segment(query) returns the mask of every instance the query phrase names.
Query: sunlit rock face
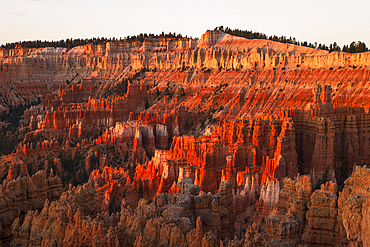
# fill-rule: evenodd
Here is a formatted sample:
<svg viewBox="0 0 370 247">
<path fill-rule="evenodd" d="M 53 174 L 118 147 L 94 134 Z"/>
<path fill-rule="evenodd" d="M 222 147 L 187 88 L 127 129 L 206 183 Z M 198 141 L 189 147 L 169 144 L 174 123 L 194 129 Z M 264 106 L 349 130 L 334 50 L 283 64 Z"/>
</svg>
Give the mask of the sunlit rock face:
<svg viewBox="0 0 370 247">
<path fill-rule="evenodd" d="M 354 246 L 367 245 L 367 168 L 355 165 L 370 165 L 369 65 L 370 53 L 352 54 L 326 51 L 266 40 L 251 40 L 215 31 L 207 31 L 200 39 L 147 37 L 143 41 L 129 40 L 79 46 L 71 49 L 53 48 L 30 49 L 19 47 L 0 51 L 0 112 L 3 116 L 0 126 L 17 127 L 4 131 L 6 145 L 14 145 L 13 154 L 0 156 L 0 205 L 0 241 L 5 245 L 22 246 L 81 245 L 104 246 L 246 246 L 349 245 Z M 18 126 L 11 122 L 13 105 L 27 104 Z"/>
<path fill-rule="evenodd" d="M 19 47 L 9 50 L 1 50 L 0 63 L 0 83 L 2 90 L 2 102 L 20 103 L 56 90 L 64 103 L 83 102 L 90 96 L 102 93 L 103 89 L 122 77 L 128 67 L 135 69 L 147 68 L 151 71 L 145 75 L 145 81 L 151 83 L 155 80 L 161 84 L 172 75 L 177 84 L 181 83 L 185 89 L 194 90 L 207 97 L 214 89 L 199 90 L 201 85 L 215 86 L 228 83 L 227 94 L 213 95 L 223 101 L 223 106 L 241 90 L 243 96 L 240 115 L 253 115 L 257 112 L 277 113 L 282 107 L 286 109 L 303 106 L 310 101 L 309 91 L 318 84 L 332 85 L 334 104 L 369 105 L 364 98 L 368 93 L 366 77 L 370 60 L 369 53 L 351 54 L 340 52 L 331 52 L 266 40 L 251 40 L 213 31 L 207 31 L 200 40 L 186 39 L 147 38 L 144 42 L 124 41 L 96 45 L 90 44 L 73 48 L 69 50 L 60 48 L 43 48 L 31 49 Z M 232 100 L 228 106 L 235 106 L 236 101 Z M 263 107 L 267 105 L 272 105 L 267 109 Z"/>
</svg>

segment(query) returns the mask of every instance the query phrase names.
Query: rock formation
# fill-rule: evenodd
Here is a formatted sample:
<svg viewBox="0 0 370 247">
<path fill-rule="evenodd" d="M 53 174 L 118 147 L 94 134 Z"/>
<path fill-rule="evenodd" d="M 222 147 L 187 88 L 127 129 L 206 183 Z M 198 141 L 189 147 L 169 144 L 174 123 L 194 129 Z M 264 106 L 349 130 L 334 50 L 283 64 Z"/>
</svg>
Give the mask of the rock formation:
<svg viewBox="0 0 370 247">
<path fill-rule="evenodd" d="M 353 175 L 345 181 L 345 186 L 342 192 L 339 192 L 338 204 L 340 217 L 337 217 L 342 221 L 344 230 L 342 229 L 343 234 L 349 242 L 350 246 L 362 245 L 365 246 L 369 245 L 369 236 L 367 235 L 369 224 L 368 225 L 369 215 L 369 203 L 368 199 L 369 187 L 369 180 L 370 170 L 366 167 L 362 167 L 356 166 Z"/>
<path fill-rule="evenodd" d="M 113 227 L 105 233 L 102 227 L 102 219 L 96 218 L 97 205 L 94 196 L 95 192 L 91 184 L 88 183 L 81 187 L 72 189 L 63 193 L 58 201 L 49 202 L 47 199 L 43 208 L 40 212 L 36 211 L 28 211 L 28 212 L 22 224 L 19 218 L 15 219 L 12 226 L 12 230 L 14 237 L 11 245 L 24 246 L 49 246 L 55 244 L 59 245 L 63 243 L 69 243 L 73 245 L 87 244 L 94 245 L 101 243 L 107 246 L 117 246 L 117 241 L 114 235 Z M 108 224 L 117 225 L 118 217 L 111 216 L 104 219 Z M 94 217 L 94 221 L 89 216 Z"/>
<path fill-rule="evenodd" d="M 0 126 L 4 126 L 0 140 L 6 140 L 14 153 L 1 153 L 0 162 L 0 224 L 0 239 L 6 247 L 11 243 L 15 246 L 83 245 L 102 246 L 220 246 L 345 245 L 356 246 L 367 245 L 367 168 L 354 165 L 370 165 L 370 130 L 368 70 L 370 63 L 370 53 L 332 52 L 266 40 L 246 39 L 215 31 L 207 31 L 200 39 L 151 37 L 85 45 L 72 48 L 26 48 L 19 45 L 11 49 L 0 49 Z M 23 105 L 27 106 L 22 117 L 18 111 L 23 111 Z M 20 119 L 16 125 L 13 118 Z M 66 188 L 63 194 L 62 183 Z"/>
<path fill-rule="evenodd" d="M 2 185 L 0 185 L 0 222 L 1 230 L 0 241 L 7 245 L 12 240 L 12 231 L 11 227 L 15 219 L 18 218 L 18 222 L 22 222 L 23 220 L 30 210 L 41 210 L 46 199 L 52 201 L 59 198 L 62 192 L 62 185 L 59 177 L 55 177 L 52 173 L 47 177 L 44 171 L 40 171 L 31 177 L 27 176 L 11 178 L 14 174 L 13 172 L 9 171 L 8 177 L 12 179 L 8 180 L 4 180 Z"/>
<path fill-rule="evenodd" d="M 309 243 L 314 244 L 318 244 L 335 245 L 338 241 L 340 225 L 337 218 L 338 214 L 337 202 L 337 198 L 336 194 L 337 190 L 337 184 L 329 182 L 321 185 L 321 190 L 316 190 L 312 193 L 309 204 L 308 203 L 309 209 L 306 216 L 307 221 L 307 225 L 302 236 L 302 240 Z"/>
<path fill-rule="evenodd" d="M 272 241 L 267 245 L 272 245 L 283 246 L 281 245 L 290 246 L 298 246 L 300 242 L 300 229 L 303 221 L 299 218 L 295 217 L 289 209 L 286 215 L 278 214 L 277 211 L 273 211 L 265 220 L 265 226 L 266 240 Z"/>
<path fill-rule="evenodd" d="M 33 246 L 68 243 L 80 245 L 85 244 L 104 246 L 141 246 L 145 244 L 152 246 L 203 246 L 207 245 L 214 246 L 218 242 L 217 237 L 224 238 L 226 232 L 233 233 L 233 230 L 229 228 L 229 224 L 233 225 L 233 218 L 228 212 L 227 208 L 231 209 L 226 199 L 231 196 L 229 181 L 221 185 L 221 194 L 217 195 L 207 194 L 199 191 L 199 186 L 193 184 L 192 180 L 186 179 L 179 183 L 180 194 L 174 195 L 161 194 L 156 197 L 153 203 L 149 204 L 146 200 L 140 200 L 137 209 L 133 211 L 126 207 L 125 200 L 122 201 L 120 217 L 116 215 L 99 215 L 92 220 L 97 209 L 97 205 L 94 196 L 94 190 L 91 183 L 86 184 L 82 187 L 70 189 L 62 194 L 60 199 L 51 203 L 47 200 L 40 213 L 32 211 L 28 212 L 22 225 L 18 217 L 13 223 L 12 230 L 14 236 L 13 245 L 26 246 Z"/>
</svg>

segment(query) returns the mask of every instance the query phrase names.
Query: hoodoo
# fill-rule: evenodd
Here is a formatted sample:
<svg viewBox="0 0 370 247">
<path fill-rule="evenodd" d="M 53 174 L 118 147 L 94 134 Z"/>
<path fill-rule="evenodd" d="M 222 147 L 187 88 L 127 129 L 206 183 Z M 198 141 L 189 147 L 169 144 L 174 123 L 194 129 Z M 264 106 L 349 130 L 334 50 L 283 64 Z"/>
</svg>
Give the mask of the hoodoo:
<svg viewBox="0 0 370 247">
<path fill-rule="evenodd" d="M 370 100 L 370 52 L 352 53 L 324 50 L 267 40 L 238 37 L 219 31 L 206 31 L 200 39 L 160 36 L 91 43 L 70 48 L 28 48 L 22 45 L 0 49 L 0 126 L 4 126 L 0 138 L 0 246 L 263 246 L 369 246 L 368 232 L 370 204 L 367 200 L 370 172 Z"/>
</svg>

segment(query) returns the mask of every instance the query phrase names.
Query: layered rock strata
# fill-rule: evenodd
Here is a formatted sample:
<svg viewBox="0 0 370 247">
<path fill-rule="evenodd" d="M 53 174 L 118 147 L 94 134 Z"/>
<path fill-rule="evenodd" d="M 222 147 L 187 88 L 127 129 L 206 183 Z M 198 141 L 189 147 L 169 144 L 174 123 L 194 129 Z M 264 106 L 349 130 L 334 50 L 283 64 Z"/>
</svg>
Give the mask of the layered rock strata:
<svg viewBox="0 0 370 247">
<path fill-rule="evenodd" d="M 338 239 L 340 227 L 340 223 L 338 221 L 337 194 L 337 184 L 329 182 L 325 184 L 322 184 L 320 190 L 315 190 L 312 194 L 310 200 L 308 204 L 309 209 L 306 216 L 307 221 L 307 225 L 302 236 L 302 240 L 308 243 L 314 244 L 329 245 L 334 245 L 338 243 Z"/>
<path fill-rule="evenodd" d="M 366 246 L 370 244 L 370 240 L 368 235 L 369 219 L 369 187 L 370 169 L 365 166 L 365 167 L 356 166 L 352 175 L 345 182 L 345 186 L 343 191 L 339 192 L 338 205 L 339 220 L 342 220 L 343 228 L 341 232 L 345 240 L 349 241 L 349 246 L 359 246 L 361 245 Z"/>
<path fill-rule="evenodd" d="M 28 213 L 22 225 L 18 218 L 13 222 L 12 230 L 15 237 L 11 244 L 19 246 L 35 246 L 68 243 L 72 245 L 115 246 L 215 246 L 219 244 L 218 238 L 224 238 L 234 231 L 228 226 L 233 224 L 233 216 L 229 215 L 228 208 L 233 211 L 228 202 L 228 198 L 232 197 L 228 180 L 221 185 L 220 194 L 214 195 L 199 191 L 199 186 L 193 184 L 192 180 L 186 179 L 178 185 L 180 193 L 176 195 L 161 194 L 155 198 L 154 202 L 150 204 L 145 200 L 141 200 L 135 212 L 128 208 L 123 199 L 120 215 L 99 215 L 95 217 L 97 206 L 94 196 L 94 190 L 91 183 L 86 184 L 82 187 L 72 189 L 63 193 L 60 199 L 51 203 L 46 201 L 44 207 L 40 213 L 32 211 Z"/>
<path fill-rule="evenodd" d="M 51 174 L 47 177 L 44 171 L 40 171 L 31 177 L 26 176 L 14 178 L 10 180 L 4 180 L 2 185 L 0 185 L 0 223 L 1 229 L 0 240 L 6 247 L 12 239 L 12 231 L 11 227 L 16 217 L 21 223 L 30 210 L 41 210 L 46 199 L 52 201 L 58 199 L 63 190 L 60 178 Z M 8 178 L 14 175 L 14 173 L 9 172 Z"/>
<path fill-rule="evenodd" d="M 43 101 L 25 112 L 18 132 L 27 131 L 15 154 L 1 157 L 0 171 L 7 179 L 2 188 L 4 205 L 0 236 L 5 245 L 13 238 L 9 225 L 13 224 L 14 245 L 57 245 L 67 243 L 74 245 L 182 246 L 216 246 L 220 245 L 249 246 L 266 244 L 272 246 L 301 244 L 300 235 L 304 244 L 334 245 L 337 239 L 341 244 L 366 245 L 367 213 L 366 168 L 351 168 L 356 164 L 366 165 L 370 162 L 368 80 L 369 53 L 353 54 L 325 51 L 264 40 L 250 40 L 208 30 L 200 40 L 177 38 L 170 39 L 149 37 L 142 41 L 109 42 L 98 45 L 91 44 L 70 49 L 53 48 L 0 50 L 0 104 L 7 105 Z M 44 168 L 53 160 L 59 174 L 64 173 L 59 153 L 70 152 L 72 158 L 77 153 L 84 155 L 75 178 L 81 178 L 81 170 L 90 175 L 90 183 L 70 190 L 60 198 L 61 180 L 53 175 L 48 178 L 40 171 L 31 178 L 19 178 L 43 163 L 34 154 L 41 154 L 49 159 Z M 342 189 L 337 206 L 336 183 Z M 250 226 L 254 221 L 261 223 L 263 234 L 257 224 Z M 315 191 L 325 181 L 332 181 Z M 343 183 L 352 171 L 352 177 Z M 294 178 L 298 173 L 307 175 Z"/>
</svg>

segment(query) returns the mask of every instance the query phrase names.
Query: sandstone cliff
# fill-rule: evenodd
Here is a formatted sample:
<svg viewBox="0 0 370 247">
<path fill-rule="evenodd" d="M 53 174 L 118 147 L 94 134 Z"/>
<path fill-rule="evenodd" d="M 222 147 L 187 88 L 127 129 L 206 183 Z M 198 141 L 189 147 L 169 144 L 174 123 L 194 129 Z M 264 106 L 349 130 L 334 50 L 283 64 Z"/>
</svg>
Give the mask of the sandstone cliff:
<svg viewBox="0 0 370 247">
<path fill-rule="evenodd" d="M 187 246 L 259 246 L 263 244 L 270 246 L 307 244 L 320 245 L 349 244 L 353 246 L 366 244 L 367 215 L 366 168 L 353 168 L 355 164 L 370 165 L 368 81 L 370 53 L 352 54 L 325 51 L 265 40 L 250 40 L 208 30 L 199 40 L 180 38 L 148 38 L 143 41 L 119 41 L 96 45 L 90 44 L 71 49 L 51 48 L 29 49 L 19 47 L 0 51 L 0 104 L 6 106 L 42 101 L 39 105 L 27 109 L 13 132 L 9 131 L 17 139 L 16 153 L 0 157 L 0 174 L 5 180 L 0 190 L 4 207 L 0 208 L 1 217 L 0 238 L 6 244 L 13 240 L 13 245 L 48 246 L 68 243 L 72 245 Z M 65 185 L 71 182 L 70 189 L 61 196 L 61 180 L 53 174 L 47 178 L 44 172 L 36 172 L 40 169 L 52 169 L 62 177 Z M 72 187 L 88 178 L 91 182 L 79 187 Z M 62 158 L 64 153 L 70 155 L 71 160 Z M 337 186 L 342 191 L 337 198 Z"/>
<path fill-rule="evenodd" d="M 199 192 L 199 186 L 194 185 L 191 180 L 186 179 L 179 184 L 179 195 L 172 195 L 162 194 L 156 197 L 153 203 L 149 204 L 146 200 L 140 200 L 137 210 L 133 211 L 122 201 L 120 216 L 114 214 L 110 215 L 99 215 L 95 218 L 97 206 L 94 196 L 94 190 L 91 183 L 78 188 L 73 188 L 63 194 L 59 200 L 51 203 L 47 200 L 41 212 L 29 211 L 22 225 L 17 217 L 11 228 L 15 238 L 11 245 L 24 246 L 45 246 L 66 243 L 70 245 L 119 246 L 215 246 L 219 244 L 218 237 L 224 238 L 234 231 L 228 226 L 233 224 L 233 218 L 228 211 L 232 214 L 232 203 L 231 208 L 228 199 L 231 195 L 229 181 L 222 184 L 220 194 L 215 195 Z"/>
<path fill-rule="evenodd" d="M 1 225 L 0 243 L 9 244 L 12 238 L 12 231 L 11 227 L 15 219 L 18 219 L 18 222 L 22 222 L 26 215 L 31 210 L 41 210 L 46 199 L 52 201 L 58 199 L 62 192 L 62 185 L 59 177 L 55 177 L 52 173 L 47 177 L 44 171 L 40 171 L 31 177 L 27 176 L 11 178 L 16 174 L 9 172 L 9 180 L 4 180 L 2 185 L 0 185 L 0 227 Z"/>
</svg>

